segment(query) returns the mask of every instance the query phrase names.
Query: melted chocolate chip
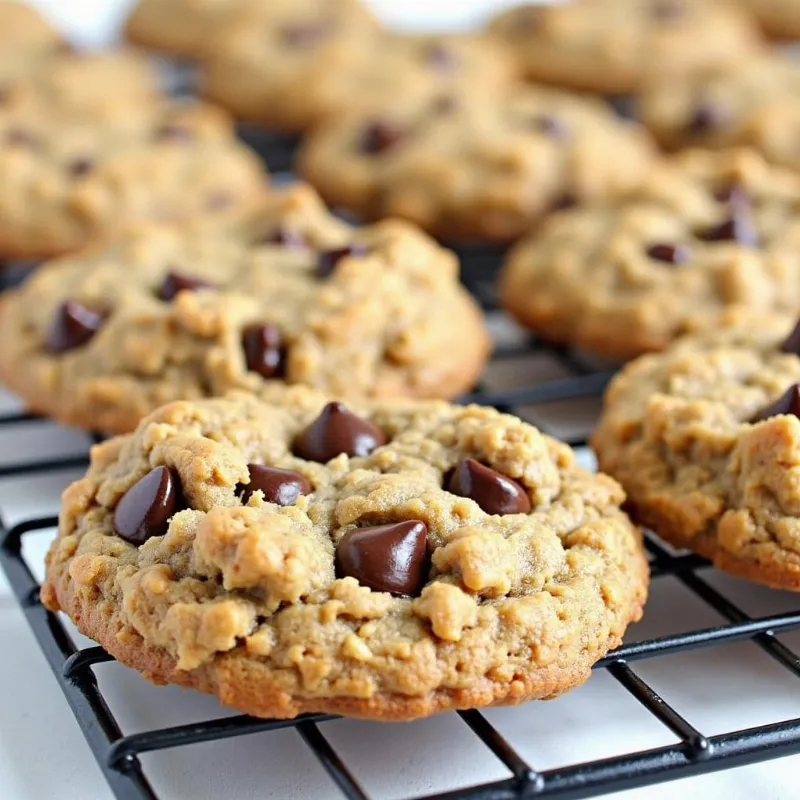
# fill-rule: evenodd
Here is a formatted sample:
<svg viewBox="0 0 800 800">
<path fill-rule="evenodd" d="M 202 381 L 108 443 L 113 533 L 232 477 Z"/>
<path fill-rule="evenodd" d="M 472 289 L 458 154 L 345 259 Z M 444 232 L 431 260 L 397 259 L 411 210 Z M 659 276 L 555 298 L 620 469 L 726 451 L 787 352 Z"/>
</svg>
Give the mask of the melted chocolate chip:
<svg viewBox="0 0 800 800">
<path fill-rule="evenodd" d="M 800 356 L 800 320 L 798 322 L 781 346 L 781 352 L 788 353 Z"/>
<path fill-rule="evenodd" d="M 376 120 L 364 126 L 359 137 L 358 148 L 362 153 L 373 155 L 380 154 L 396 146 L 405 137 L 405 132 L 397 125 L 387 121 Z"/>
<path fill-rule="evenodd" d="M 325 463 L 343 453 L 349 456 L 367 456 L 377 447 L 386 443 L 386 438 L 382 431 L 371 423 L 355 415 L 340 402 L 331 402 L 326 405 L 320 414 L 294 441 L 293 450 L 294 454 L 304 459 L 321 463 Z"/>
<path fill-rule="evenodd" d="M 46 344 L 48 350 L 55 353 L 67 351 L 78 347 L 88 342 L 101 326 L 104 320 L 103 314 L 76 301 L 67 301 L 58 307 L 47 337 Z"/>
<path fill-rule="evenodd" d="M 195 291 L 208 288 L 213 288 L 213 285 L 202 279 L 191 276 L 178 272 L 170 272 L 164 279 L 158 293 L 159 298 L 167 302 L 173 300 L 178 293 L 184 291 Z"/>
<path fill-rule="evenodd" d="M 718 224 L 701 231 L 697 236 L 701 239 L 709 242 L 728 241 L 733 241 L 741 245 L 751 247 L 757 246 L 759 237 L 752 218 L 746 208 L 740 207 L 732 207 L 733 213 L 729 218 Z"/>
<path fill-rule="evenodd" d="M 779 415 L 792 415 L 796 417 L 800 417 L 800 384 L 793 384 L 784 394 L 771 404 L 757 412 L 750 421 L 754 423 Z"/>
<path fill-rule="evenodd" d="M 266 502 L 270 502 L 282 506 L 293 505 L 301 495 L 307 495 L 313 490 L 309 481 L 302 475 L 295 471 L 254 464 L 248 464 L 250 480 L 248 484 L 241 484 L 237 487 L 241 495 L 242 503 L 247 504 L 255 491 L 261 491 Z"/>
<path fill-rule="evenodd" d="M 447 488 L 451 493 L 472 499 L 488 514 L 503 514 L 526 513 L 531 510 L 531 503 L 527 491 L 516 481 L 497 471 L 490 468 L 471 458 L 465 458 L 460 461 L 449 479 Z"/>
<path fill-rule="evenodd" d="M 168 123 L 159 127 L 155 133 L 156 138 L 160 140 L 183 141 L 189 141 L 195 138 L 194 131 L 186 126 L 174 123 Z"/>
<path fill-rule="evenodd" d="M 728 117 L 727 113 L 720 107 L 708 101 L 697 104 L 693 110 L 687 124 L 687 130 L 690 134 L 697 135 L 706 134 L 722 127 L 726 124 Z"/>
<path fill-rule="evenodd" d="M 129 489 L 118 502 L 114 515 L 113 523 L 115 532 L 124 540 L 139 547 L 151 537 L 165 534 L 171 517 L 179 510 L 180 482 L 176 472 L 164 466 L 159 466 L 149 472 Z"/>
<path fill-rule="evenodd" d="M 566 210 L 576 207 L 579 203 L 578 199 L 575 194 L 568 191 L 558 196 L 552 203 L 549 209 L 554 212 Z"/>
<path fill-rule="evenodd" d="M 689 259 L 691 252 L 687 245 L 679 243 L 675 244 L 658 243 L 651 246 L 647 249 L 647 255 L 651 258 L 661 262 L 678 265 L 684 263 Z"/>
<path fill-rule="evenodd" d="M 346 533 L 339 542 L 336 553 L 336 572 L 338 577 L 355 577 L 359 583 L 376 591 L 381 591 L 403 596 L 418 596 L 426 582 L 428 561 L 427 552 L 427 525 L 418 519 L 389 524 L 355 529 Z"/>
<path fill-rule="evenodd" d="M 327 278 L 333 273 L 337 265 L 343 258 L 351 256 L 363 256 L 368 251 L 364 243 L 354 242 L 344 247 L 320 252 L 318 256 L 316 272 L 318 278 Z"/>
<path fill-rule="evenodd" d="M 94 164 L 92 161 L 86 158 L 79 158 L 71 162 L 68 167 L 70 174 L 74 177 L 81 177 L 86 175 L 92 171 Z"/>
<path fill-rule="evenodd" d="M 281 333 L 275 325 L 266 323 L 252 325 L 245 328 L 242 335 L 242 345 L 244 350 L 247 369 L 260 375 L 265 378 L 272 378 L 281 374 L 283 358 Z"/>
</svg>

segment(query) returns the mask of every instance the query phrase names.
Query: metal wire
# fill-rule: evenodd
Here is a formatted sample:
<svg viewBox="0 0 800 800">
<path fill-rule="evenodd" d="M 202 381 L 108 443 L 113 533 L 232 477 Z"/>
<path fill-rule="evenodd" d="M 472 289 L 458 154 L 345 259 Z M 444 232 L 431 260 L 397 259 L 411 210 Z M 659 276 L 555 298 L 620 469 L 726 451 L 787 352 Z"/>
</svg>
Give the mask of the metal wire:
<svg viewBox="0 0 800 800">
<path fill-rule="evenodd" d="M 478 710 L 458 712 L 461 720 L 511 773 L 510 778 L 411 800 L 555 798 L 574 800 L 733 767 L 800 752 L 800 719 L 708 736 L 678 712 L 631 667 L 638 661 L 746 640 L 753 642 L 792 674 L 800 676 L 800 658 L 775 637 L 780 633 L 800 628 L 800 612 L 751 619 L 702 577 L 709 563 L 694 554 L 675 554 L 650 534 L 646 540 L 654 581 L 670 575 L 728 621 L 724 624 L 622 646 L 594 666 L 607 672 L 677 739 L 672 745 L 546 770 L 536 770 Z M 243 715 L 155 729 L 125 736 L 103 696 L 93 671 L 97 665 L 114 660 L 100 647 L 77 649 L 58 616 L 47 611 L 38 599 L 39 586 L 22 554 L 23 539 L 30 533 L 56 527 L 57 518 L 31 519 L 7 529 L 0 524 L 0 562 L 29 624 L 117 800 L 158 800 L 142 768 L 141 754 L 282 728 L 294 728 L 343 795 L 351 800 L 368 800 L 369 796 L 325 736 L 324 725 L 333 715 L 306 715 L 293 720 L 262 720 Z M 521 404 L 534 404 L 600 394 L 611 373 L 593 372 L 568 350 L 530 341 L 498 353 L 498 359 L 538 352 L 550 354 L 569 373 L 569 377 L 505 391 L 490 391 L 483 386 L 464 398 L 507 410 Z M 491 285 L 498 252 L 479 249 L 471 261 L 468 248 L 460 254 L 466 260 L 464 280 L 486 308 L 492 307 Z M 13 464 L 0 467 L 0 479 L 84 466 L 88 459 L 84 455 Z M 38 417 L 26 414 L 0 415 L 0 429 L 35 424 Z"/>
</svg>

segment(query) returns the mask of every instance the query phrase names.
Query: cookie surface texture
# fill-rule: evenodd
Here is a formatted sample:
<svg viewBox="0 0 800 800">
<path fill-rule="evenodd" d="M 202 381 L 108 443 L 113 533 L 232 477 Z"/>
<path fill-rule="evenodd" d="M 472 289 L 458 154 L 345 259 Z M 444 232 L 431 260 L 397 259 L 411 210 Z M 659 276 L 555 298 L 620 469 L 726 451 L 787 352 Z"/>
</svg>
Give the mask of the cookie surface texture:
<svg viewBox="0 0 800 800">
<path fill-rule="evenodd" d="M 615 481 L 576 467 L 572 451 L 517 419 L 489 409 L 404 401 L 331 409 L 326 398 L 299 387 L 267 392 L 271 404 L 248 395 L 165 406 L 141 423 L 136 433 L 95 446 L 88 475 L 65 492 L 59 534 L 49 553 L 43 599 L 49 609 L 61 609 L 120 660 L 156 682 L 174 682 L 216 694 L 223 703 L 261 717 L 286 717 L 313 711 L 387 720 L 411 719 L 446 710 L 552 697 L 588 679 L 591 665 L 619 642 L 627 624 L 640 616 L 648 581 L 639 533 L 619 508 L 623 495 Z M 441 488 L 449 473 L 470 459 L 481 463 L 455 493 Z M 487 513 L 501 497 L 523 503 L 524 513 Z M 275 494 L 276 482 L 293 486 L 289 497 Z M 342 453 L 355 444 L 361 455 Z M 242 492 L 255 485 L 245 505 Z"/>
<path fill-rule="evenodd" d="M 800 182 L 796 174 L 767 164 L 753 151 L 734 150 L 717 152 L 691 151 L 656 166 L 639 189 L 619 202 L 557 213 L 511 251 L 500 277 L 500 299 L 516 318 L 550 340 L 574 345 L 620 360 L 667 346 L 676 336 L 715 320 L 731 306 L 744 306 L 755 310 L 796 313 L 800 308 L 800 224 Z"/>
<path fill-rule="evenodd" d="M 779 588 L 800 590 L 800 503 L 798 493 L 800 438 L 800 397 L 796 388 L 800 378 L 800 336 L 793 317 L 736 312 L 715 328 L 683 339 L 664 352 L 645 356 L 631 363 L 614 379 L 607 392 L 602 417 L 592 441 L 601 467 L 623 483 L 632 515 L 676 547 L 690 549 L 710 559 L 723 570 Z"/>
</svg>

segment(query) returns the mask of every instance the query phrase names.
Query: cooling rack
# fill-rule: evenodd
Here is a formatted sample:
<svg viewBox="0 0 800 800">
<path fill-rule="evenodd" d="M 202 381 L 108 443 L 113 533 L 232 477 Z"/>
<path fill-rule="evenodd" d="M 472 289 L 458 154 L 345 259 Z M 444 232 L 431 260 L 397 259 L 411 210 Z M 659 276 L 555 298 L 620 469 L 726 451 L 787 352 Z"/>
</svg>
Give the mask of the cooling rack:
<svg viewBox="0 0 800 800">
<path fill-rule="evenodd" d="M 637 671 L 637 663 L 691 650 L 720 647 L 733 642 L 750 641 L 795 677 L 800 677 L 800 657 L 778 638 L 781 633 L 800 628 L 800 612 L 751 617 L 707 579 L 708 562 L 692 554 L 676 553 L 648 533 L 646 540 L 654 582 L 670 576 L 726 622 L 624 645 L 596 664 L 637 701 L 642 711 L 667 729 L 677 740 L 671 744 L 550 768 L 541 769 L 517 750 L 484 713 L 472 709 L 457 714 L 480 743 L 506 768 L 511 777 L 437 794 L 414 795 L 407 800 L 553 798 L 570 799 L 585 798 L 739 766 L 800 752 L 800 718 L 709 734 L 664 699 Z M 263 720 L 242 715 L 154 728 L 125 735 L 98 682 L 95 667 L 113 660 L 100 646 L 78 648 L 61 618 L 45 609 L 39 601 L 39 584 L 22 552 L 26 537 L 57 526 L 56 517 L 25 519 L 9 529 L 0 522 L 0 562 L 29 625 L 115 797 L 119 800 L 159 800 L 141 760 L 142 754 L 291 727 L 331 778 L 331 794 L 339 793 L 350 800 L 367 800 L 371 796 L 326 735 L 325 723 L 337 718 L 331 715 L 306 715 L 294 720 Z M 526 337 L 499 344 L 491 365 L 512 367 L 521 356 L 545 355 L 559 364 L 559 377 L 500 390 L 485 382 L 460 401 L 474 401 L 506 411 L 599 396 L 613 373 L 570 350 Z M 463 264 L 463 280 L 488 313 L 496 316 L 492 284 L 502 253 L 496 247 L 464 245 L 457 248 Z M 44 457 L 32 462 L 0 465 L 0 481 L 86 466 L 88 456 Z M 21 429 L 38 418 L 25 412 L 0 415 L 0 430 Z M 28 270 L 23 264 L 17 274 L 8 273 L 5 280 L 13 282 Z M 587 444 L 582 436 L 569 440 L 574 447 Z"/>
</svg>

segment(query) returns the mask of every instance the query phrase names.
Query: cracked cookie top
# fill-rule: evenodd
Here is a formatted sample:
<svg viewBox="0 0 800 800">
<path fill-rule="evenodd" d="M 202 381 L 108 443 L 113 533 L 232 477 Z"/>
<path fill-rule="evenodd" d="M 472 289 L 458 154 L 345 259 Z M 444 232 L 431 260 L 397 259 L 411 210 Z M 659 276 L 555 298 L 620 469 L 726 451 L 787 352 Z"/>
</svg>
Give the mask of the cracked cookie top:
<svg viewBox="0 0 800 800">
<path fill-rule="evenodd" d="M 587 678 L 591 664 L 618 643 L 627 623 L 639 617 L 648 582 L 639 536 L 619 507 L 623 496 L 616 482 L 577 467 L 570 449 L 515 418 L 490 409 L 408 401 L 343 406 L 302 387 L 269 387 L 259 400 L 250 395 L 167 405 L 142 421 L 135 433 L 95 446 L 88 475 L 65 492 L 58 538 L 50 550 L 43 598 L 50 608 L 61 607 L 111 652 L 155 680 L 175 681 L 217 693 L 224 702 L 258 715 L 291 716 L 306 710 L 328 710 L 380 718 L 410 718 L 445 709 L 552 696 Z"/>
<path fill-rule="evenodd" d="M 346 397 L 370 395 L 451 396 L 470 387 L 483 366 L 489 345 L 480 310 L 459 283 L 457 258 L 407 223 L 388 220 L 370 227 L 356 228 L 332 216 L 309 186 L 295 185 L 268 195 L 248 220 L 214 231 L 201 222 L 185 226 L 134 225 L 112 241 L 41 268 L 21 287 L 3 296 L 0 324 L 6 343 L 0 354 L 0 374 L 32 406 L 65 421 L 99 430 L 131 430 L 143 415 L 168 400 L 218 395 L 233 387 L 256 390 L 270 379 L 309 384 Z"/>
</svg>

